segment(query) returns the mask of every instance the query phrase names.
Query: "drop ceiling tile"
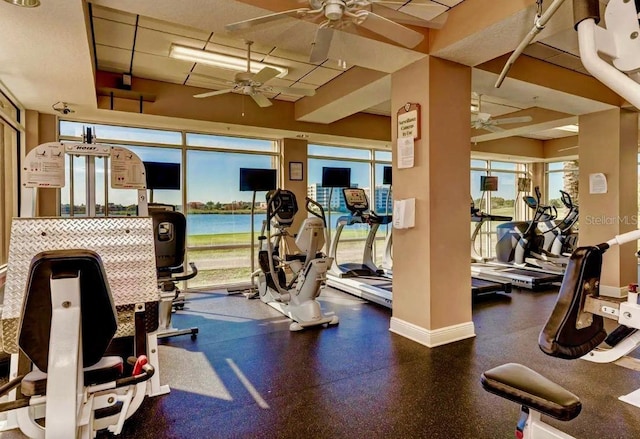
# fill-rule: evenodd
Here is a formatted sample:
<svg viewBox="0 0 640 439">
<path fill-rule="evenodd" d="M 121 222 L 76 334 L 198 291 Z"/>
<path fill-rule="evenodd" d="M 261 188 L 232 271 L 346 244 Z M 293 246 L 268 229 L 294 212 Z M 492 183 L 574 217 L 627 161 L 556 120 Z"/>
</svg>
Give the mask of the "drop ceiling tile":
<svg viewBox="0 0 640 439">
<path fill-rule="evenodd" d="M 128 72 L 130 67 L 131 55 L 131 51 L 97 44 L 96 49 L 97 62 L 99 70 L 121 73 Z"/>
<path fill-rule="evenodd" d="M 332 59 L 326 59 L 321 65 L 322 67 L 340 71 L 341 72 L 347 71 L 337 62 L 339 61 Z"/>
<path fill-rule="evenodd" d="M 118 22 L 127 24 L 131 25 L 135 25 L 136 19 L 136 15 L 118 10 L 92 4 L 92 14 L 94 18 L 100 18 Z"/>
<path fill-rule="evenodd" d="M 275 57 L 268 55 L 264 60 L 265 64 L 266 63 L 272 64 L 288 68 L 289 70 L 288 75 L 283 79 L 287 79 L 295 81 L 299 80 L 313 70 L 316 66 L 312 64 L 299 62 Z"/>
<path fill-rule="evenodd" d="M 186 82 L 186 85 L 194 87 L 216 90 L 229 89 L 233 88 L 233 85 L 217 83 L 211 82 L 213 81 L 203 80 L 200 78 L 190 75 Z"/>
<path fill-rule="evenodd" d="M 316 85 L 323 85 L 340 75 L 342 71 L 335 70 L 322 67 L 317 67 L 311 71 L 300 80 L 303 82 Z"/>
<path fill-rule="evenodd" d="M 560 32 L 558 32 L 548 37 L 546 37 L 539 40 L 547 45 L 558 49 L 564 52 L 568 52 L 576 55 L 579 53 L 578 46 L 578 41 L 577 32 L 572 28 L 570 28 Z"/>
<path fill-rule="evenodd" d="M 285 50 L 277 47 L 269 54 L 278 58 L 286 59 L 305 63 L 309 63 L 309 59 L 310 53 L 302 53 Z"/>
<path fill-rule="evenodd" d="M 248 52 L 246 46 L 238 48 L 219 44 L 210 42 L 206 44 L 205 50 L 213 52 L 237 57 L 238 58 L 246 60 Z M 265 54 L 254 51 L 252 45 L 251 54 L 251 61 L 263 61 L 265 57 Z"/>
<path fill-rule="evenodd" d="M 95 39 L 95 43 L 125 49 L 132 49 L 134 39 L 135 27 L 131 25 L 116 22 L 99 18 L 94 18 L 93 22 Z"/>
<path fill-rule="evenodd" d="M 206 45 L 206 41 L 189 38 L 144 28 L 139 28 L 136 37 L 136 41 L 135 50 L 149 54 L 164 56 L 168 56 L 172 42 L 173 43 L 201 49 Z"/>
<path fill-rule="evenodd" d="M 234 37 L 220 33 L 214 33 L 209 40 L 210 42 L 224 46 L 240 49 L 246 52 L 246 45 L 245 40 L 241 37 Z M 251 47 L 251 51 L 257 53 L 263 54 L 267 54 L 271 52 L 275 47 L 271 45 L 265 45 L 254 42 Z"/>
<path fill-rule="evenodd" d="M 199 63 L 192 69 L 192 76 L 198 77 L 202 80 L 205 80 L 221 82 L 229 81 L 233 82 L 235 75 L 239 72 L 230 70 L 217 68 L 213 67 Z"/>
<path fill-rule="evenodd" d="M 413 1 L 402 6 L 398 9 L 399 11 L 413 16 L 426 21 L 432 20 L 442 14 L 448 11 L 449 7 L 436 3 L 431 2 L 427 0 L 413 0 Z"/>
<path fill-rule="evenodd" d="M 552 57 L 564 53 L 557 49 L 541 43 L 535 43 L 528 46 L 523 53 L 537 59 L 545 60 Z"/>
<path fill-rule="evenodd" d="M 138 24 L 140 28 L 155 30 L 170 34 L 206 41 L 210 38 L 211 32 L 201 30 L 189 27 L 154 19 L 148 17 L 140 16 Z"/>
<path fill-rule="evenodd" d="M 555 64 L 559 66 L 573 70 L 577 70 L 583 68 L 583 64 L 579 58 L 572 55 L 566 54 L 563 54 L 547 59 L 548 62 Z"/>
<path fill-rule="evenodd" d="M 294 81 L 278 78 L 274 78 L 265 83 L 269 86 L 280 87 L 290 87 L 295 86 Z"/>
<path fill-rule="evenodd" d="M 133 70 L 132 72 L 133 76 L 170 82 L 183 83 L 193 66 L 193 63 L 161 56 L 148 54 L 136 51 L 133 58 Z"/>
<path fill-rule="evenodd" d="M 451 7 L 453 7 L 463 2 L 465 0 L 439 0 L 436 2 Z M 412 1 L 417 1 L 415 0 L 414 0 Z"/>
</svg>

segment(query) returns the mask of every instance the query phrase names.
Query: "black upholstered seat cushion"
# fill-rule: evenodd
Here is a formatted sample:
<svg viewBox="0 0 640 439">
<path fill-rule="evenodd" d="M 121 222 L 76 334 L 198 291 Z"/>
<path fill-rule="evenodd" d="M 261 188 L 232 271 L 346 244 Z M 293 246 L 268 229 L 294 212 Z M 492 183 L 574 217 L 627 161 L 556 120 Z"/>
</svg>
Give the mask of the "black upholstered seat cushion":
<svg viewBox="0 0 640 439">
<path fill-rule="evenodd" d="M 109 382 L 117 379 L 121 377 L 123 373 L 123 362 L 122 358 L 115 356 L 103 357 L 98 363 L 84 369 L 84 384 L 89 385 Z M 46 394 L 47 374 L 39 370 L 34 370 L 26 375 L 21 383 L 21 390 L 24 396 L 42 395 Z"/>
<path fill-rule="evenodd" d="M 573 419 L 580 413 L 582 405 L 578 397 L 562 387 L 534 371 L 522 365 L 515 363 L 509 363 L 494 368 L 483 373 L 481 377 L 481 382 L 485 390 L 557 419 L 567 421 Z"/>
</svg>

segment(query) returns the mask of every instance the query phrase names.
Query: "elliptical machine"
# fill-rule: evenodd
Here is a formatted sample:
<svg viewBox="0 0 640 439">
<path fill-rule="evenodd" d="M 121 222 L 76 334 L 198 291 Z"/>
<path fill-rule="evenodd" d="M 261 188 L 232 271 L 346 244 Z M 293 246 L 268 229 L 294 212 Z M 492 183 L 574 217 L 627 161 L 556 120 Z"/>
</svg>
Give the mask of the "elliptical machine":
<svg viewBox="0 0 640 439">
<path fill-rule="evenodd" d="M 290 331 L 298 331 L 307 327 L 327 324 L 334 325 L 340 323 L 337 316 L 323 314 L 319 303 L 316 299 L 320 294 L 326 278 L 326 273 L 334 260 L 320 252 L 326 240 L 326 222 L 323 208 L 318 202 L 306 197 L 305 210 L 313 215 L 304 221 L 295 239 L 288 231 L 298 210 L 295 195 L 290 191 L 282 189 L 267 192 L 267 217 L 263 224 L 260 239 L 261 247 L 258 256 L 260 269 L 252 275 L 252 280 L 257 277 L 258 293 L 261 300 L 293 320 L 289 327 Z M 287 279 L 287 268 L 291 273 L 291 280 Z M 276 229 L 275 234 L 270 233 L 272 226 Z M 319 213 L 310 207 L 317 207 Z"/>
</svg>

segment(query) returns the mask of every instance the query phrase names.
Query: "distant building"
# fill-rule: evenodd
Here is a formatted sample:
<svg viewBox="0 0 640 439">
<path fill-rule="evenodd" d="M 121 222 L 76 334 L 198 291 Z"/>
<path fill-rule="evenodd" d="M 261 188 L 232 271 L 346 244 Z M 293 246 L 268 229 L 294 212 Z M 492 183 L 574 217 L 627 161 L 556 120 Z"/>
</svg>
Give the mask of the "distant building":
<svg viewBox="0 0 640 439">
<path fill-rule="evenodd" d="M 377 186 L 375 189 L 375 202 L 371 204 L 371 192 L 369 188 L 364 188 L 371 209 L 380 214 L 391 213 L 392 209 L 392 201 L 388 186 Z M 323 187 L 317 182 L 308 186 L 307 191 L 307 195 L 319 203 L 326 208 L 328 204 L 328 201 L 331 188 Z M 341 188 L 334 188 L 331 206 L 331 211 L 336 211 L 347 212 Z M 351 187 L 358 187 L 357 184 Z"/>
<path fill-rule="evenodd" d="M 372 209 L 378 214 L 391 214 L 393 207 L 392 193 L 390 190 L 389 186 L 375 186 L 375 203 L 373 203 Z"/>
</svg>

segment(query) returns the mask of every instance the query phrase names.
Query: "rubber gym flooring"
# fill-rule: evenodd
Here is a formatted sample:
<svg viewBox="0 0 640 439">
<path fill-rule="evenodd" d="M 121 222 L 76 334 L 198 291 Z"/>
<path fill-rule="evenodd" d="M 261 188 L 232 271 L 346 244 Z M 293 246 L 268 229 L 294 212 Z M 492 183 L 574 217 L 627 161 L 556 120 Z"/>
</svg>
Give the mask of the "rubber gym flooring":
<svg viewBox="0 0 640 439">
<path fill-rule="evenodd" d="M 161 382 L 171 385 L 171 394 L 146 399 L 139 411 L 127 420 L 121 438 L 416 438 L 477 439 L 512 438 L 519 411 L 518 405 L 483 391 L 478 378 L 484 370 L 506 362 L 521 362 L 580 395 L 583 403 L 582 413 L 571 422 L 547 421 L 581 439 L 640 438 L 640 409 L 619 401 L 617 397 L 640 387 L 640 373 L 612 364 L 596 364 L 581 360 L 568 361 L 545 356 L 537 346 L 538 333 L 554 304 L 556 291 L 536 292 L 515 290 L 512 294 L 489 296 L 476 300 L 472 309 L 477 337 L 432 349 L 427 348 L 388 331 L 390 310 L 327 288 L 321 297 L 323 309 L 335 311 L 340 317 L 339 326 L 289 332 L 287 319 L 260 301 L 222 293 L 189 294 L 187 308 L 173 315 L 174 327 L 198 326 L 200 333 L 194 342 L 188 335 L 160 341 Z M 1 439 L 24 437 L 16 431 L 0 434 Z"/>
</svg>

